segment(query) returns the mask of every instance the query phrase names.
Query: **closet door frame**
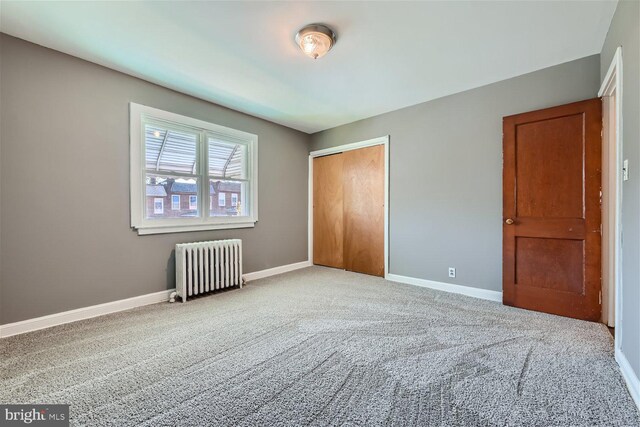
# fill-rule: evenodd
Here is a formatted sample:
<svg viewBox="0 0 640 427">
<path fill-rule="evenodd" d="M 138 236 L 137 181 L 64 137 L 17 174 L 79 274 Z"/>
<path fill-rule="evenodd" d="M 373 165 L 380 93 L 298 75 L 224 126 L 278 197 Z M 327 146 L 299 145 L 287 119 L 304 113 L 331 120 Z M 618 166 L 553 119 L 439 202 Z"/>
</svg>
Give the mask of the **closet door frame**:
<svg viewBox="0 0 640 427">
<path fill-rule="evenodd" d="M 389 172 L 389 135 L 353 143 L 346 144 L 310 152 L 309 157 L 308 196 L 308 261 L 313 263 L 313 164 L 313 158 L 318 157 L 379 145 L 384 145 L 384 278 L 387 279 L 389 274 Z"/>
</svg>

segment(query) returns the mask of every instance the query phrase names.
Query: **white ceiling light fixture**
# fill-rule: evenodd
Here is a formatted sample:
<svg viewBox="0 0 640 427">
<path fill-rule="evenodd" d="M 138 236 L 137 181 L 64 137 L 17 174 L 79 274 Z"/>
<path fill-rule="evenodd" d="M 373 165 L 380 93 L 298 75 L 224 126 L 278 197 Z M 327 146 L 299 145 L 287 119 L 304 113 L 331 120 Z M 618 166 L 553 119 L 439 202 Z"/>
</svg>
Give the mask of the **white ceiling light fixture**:
<svg viewBox="0 0 640 427">
<path fill-rule="evenodd" d="M 325 55 L 336 43 L 336 34 L 328 27 L 321 24 L 312 24 L 306 26 L 299 30 L 295 37 L 296 42 L 304 54 L 314 59 L 317 59 Z"/>
</svg>

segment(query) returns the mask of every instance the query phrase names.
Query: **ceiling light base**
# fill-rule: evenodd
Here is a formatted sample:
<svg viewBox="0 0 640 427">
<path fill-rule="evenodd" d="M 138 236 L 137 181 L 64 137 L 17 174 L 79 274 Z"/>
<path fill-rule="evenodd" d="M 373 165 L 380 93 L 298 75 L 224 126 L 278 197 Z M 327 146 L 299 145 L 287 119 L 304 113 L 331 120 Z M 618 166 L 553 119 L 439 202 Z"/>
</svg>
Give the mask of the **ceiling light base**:
<svg viewBox="0 0 640 427">
<path fill-rule="evenodd" d="M 336 43 L 336 36 L 333 30 L 322 24 L 311 24 L 304 27 L 296 34 L 295 39 L 296 43 L 305 54 L 313 59 L 317 59 L 325 55 Z"/>
</svg>

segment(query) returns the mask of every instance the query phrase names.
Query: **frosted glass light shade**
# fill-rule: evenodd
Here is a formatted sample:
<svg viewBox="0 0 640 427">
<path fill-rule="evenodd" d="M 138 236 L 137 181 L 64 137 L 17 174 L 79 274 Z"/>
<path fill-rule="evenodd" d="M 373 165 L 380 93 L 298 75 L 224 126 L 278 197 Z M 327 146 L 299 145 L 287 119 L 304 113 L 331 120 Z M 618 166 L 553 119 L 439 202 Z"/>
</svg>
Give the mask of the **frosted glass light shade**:
<svg viewBox="0 0 640 427">
<path fill-rule="evenodd" d="M 329 28 L 323 25 L 317 24 L 313 24 L 303 28 L 297 33 L 295 38 L 296 42 L 304 54 L 314 59 L 317 59 L 325 55 L 333 46 L 336 40 L 334 32 Z"/>
</svg>

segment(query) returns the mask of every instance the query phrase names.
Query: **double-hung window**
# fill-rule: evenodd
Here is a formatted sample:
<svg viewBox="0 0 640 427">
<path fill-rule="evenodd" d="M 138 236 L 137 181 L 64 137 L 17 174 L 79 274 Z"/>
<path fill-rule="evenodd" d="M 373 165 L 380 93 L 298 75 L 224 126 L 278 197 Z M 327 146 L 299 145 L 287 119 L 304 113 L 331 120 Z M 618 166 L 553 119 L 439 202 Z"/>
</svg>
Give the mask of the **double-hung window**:
<svg viewBox="0 0 640 427">
<path fill-rule="evenodd" d="M 180 204 L 180 195 L 173 194 L 171 197 L 171 209 L 175 211 L 179 211 L 181 209 Z"/>
<path fill-rule="evenodd" d="M 197 208 L 197 195 L 190 195 L 189 198 L 189 209 L 192 210 L 196 210 Z"/>
<path fill-rule="evenodd" d="M 257 136 L 252 134 L 153 108 L 130 103 L 131 172 L 131 225 L 141 234 L 150 234 L 228 228 L 238 228 L 253 227 L 258 219 L 257 210 Z M 232 193 L 235 205 L 232 209 L 219 202 L 226 199 L 226 193 Z M 171 210 L 165 209 L 163 196 L 171 206 Z M 189 202 L 183 205 L 181 195 Z"/>
<path fill-rule="evenodd" d="M 160 198 L 154 198 L 153 210 L 153 214 L 156 215 L 162 215 L 164 212 L 164 199 Z"/>
</svg>

